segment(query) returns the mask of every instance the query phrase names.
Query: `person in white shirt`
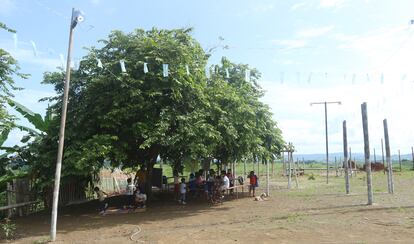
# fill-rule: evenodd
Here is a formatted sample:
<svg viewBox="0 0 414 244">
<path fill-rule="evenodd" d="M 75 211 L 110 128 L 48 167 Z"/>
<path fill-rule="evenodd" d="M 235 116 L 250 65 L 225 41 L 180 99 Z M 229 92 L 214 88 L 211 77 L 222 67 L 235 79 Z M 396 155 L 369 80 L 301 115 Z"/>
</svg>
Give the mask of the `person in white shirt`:
<svg viewBox="0 0 414 244">
<path fill-rule="evenodd" d="M 185 178 L 181 178 L 180 190 L 181 196 L 179 202 L 182 204 L 186 204 L 185 199 L 186 201 L 186 195 L 187 187 L 185 182 Z"/>
<path fill-rule="evenodd" d="M 230 185 L 230 180 L 226 174 L 226 172 L 224 171 L 220 172 L 222 173 L 223 186 L 222 190 L 224 191 L 228 189 L 229 189 Z"/>
<path fill-rule="evenodd" d="M 135 185 L 132 183 L 132 179 L 130 178 L 128 178 L 127 181 L 126 192 L 127 202 L 126 206 L 130 208 L 133 206 L 134 202 L 134 192 L 136 189 Z"/>
</svg>

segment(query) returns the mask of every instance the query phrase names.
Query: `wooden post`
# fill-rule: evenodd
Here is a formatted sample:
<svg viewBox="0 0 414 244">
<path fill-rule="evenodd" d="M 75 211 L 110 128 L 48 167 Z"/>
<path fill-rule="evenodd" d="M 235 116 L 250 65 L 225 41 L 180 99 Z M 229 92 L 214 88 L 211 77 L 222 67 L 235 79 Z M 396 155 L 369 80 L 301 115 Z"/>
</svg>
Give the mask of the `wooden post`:
<svg viewBox="0 0 414 244">
<path fill-rule="evenodd" d="M 387 176 L 388 184 L 388 192 L 393 195 L 394 191 L 393 174 L 391 156 L 390 150 L 389 139 L 388 130 L 387 119 L 384 119 L 383 121 L 384 131 L 384 135 L 386 154 L 386 158 L 388 170 Z"/>
<path fill-rule="evenodd" d="M 304 175 L 305 173 L 305 162 L 304 157 L 302 157 L 303 169 Z"/>
<path fill-rule="evenodd" d="M 286 176 L 286 168 L 285 155 L 283 151 L 282 154 L 282 161 L 283 167 L 282 165 L 283 174 L 281 175 Z"/>
<path fill-rule="evenodd" d="M 354 160 L 354 175 L 357 176 L 357 162 L 355 156 L 353 162 Z"/>
<path fill-rule="evenodd" d="M 364 137 L 364 146 L 365 164 L 365 168 L 367 175 L 367 185 L 368 201 L 368 205 L 372 205 L 373 203 L 372 181 L 370 158 L 369 138 L 368 127 L 367 108 L 367 104 L 364 102 L 361 106 L 362 118 Z"/>
<path fill-rule="evenodd" d="M 13 191 L 11 184 L 9 183 L 7 183 L 7 204 L 9 207 L 12 203 L 12 195 L 13 197 L 12 192 L 13 194 L 12 189 Z M 12 209 L 8 209 L 8 218 L 12 217 Z"/>
<path fill-rule="evenodd" d="M 349 152 L 348 165 L 348 169 L 350 169 L 350 175 L 352 179 L 353 173 L 353 167 L 351 163 L 352 159 L 352 154 L 351 147 L 349 147 Z M 355 161 L 354 162 L 355 164 Z"/>
<path fill-rule="evenodd" d="M 398 150 L 399 161 L 399 165 L 400 173 L 402 171 L 401 158 L 400 154 L 400 150 Z"/>
<path fill-rule="evenodd" d="M 288 155 L 288 189 L 291 189 L 291 162 L 292 154 L 289 150 Z"/>
<path fill-rule="evenodd" d="M 293 173 L 295 177 L 295 182 L 296 188 L 299 188 L 299 186 L 297 174 L 297 169 L 296 171 L 297 166 L 294 162 L 293 167 Z M 293 161 L 293 156 L 292 159 Z"/>
<path fill-rule="evenodd" d="M 413 166 L 412 170 L 414 170 L 414 150 L 412 146 L 411 148 L 412 152 L 412 156 Z"/>
<path fill-rule="evenodd" d="M 274 156 L 271 160 L 271 174 L 273 178 L 274 175 L 274 170 L 275 158 Z"/>
<path fill-rule="evenodd" d="M 373 148 L 374 154 L 374 163 L 376 163 L 376 153 L 375 148 Z"/>
<path fill-rule="evenodd" d="M 338 167 L 337 162 L 337 158 L 335 155 L 335 165 L 336 177 L 338 177 Z"/>
<path fill-rule="evenodd" d="M 268 159 L 265 159 L 266 167 L 266 182 L 267 184 L 266 189 L 266 193 L 268 197 L 269 195 L 269 191 L 270 193 L 269 188 L 269 164 L 267 160 Z"/>
<path fill-rule="evenodd" d="M 349 179 L 349 171 L 348 154 L 347 135 L 346 119 L 343 122 L 343 142 L 344 156 L 344 160 L 345 174 L 344 172 L 345 178 L 345 182 L 346 194 L 349 194 L 350 190 Z"/>
<path fill-rule="evenodd" d="M 384 151 L 384 145 L 382 137 L 381 139 L 381 145 L 382 157 L 382 161 L 384 168 L 383 173 L 384 171 L 384 175 L 386 171 L 385 167 L 386 168 L 385 162 Z"/>
</svg>

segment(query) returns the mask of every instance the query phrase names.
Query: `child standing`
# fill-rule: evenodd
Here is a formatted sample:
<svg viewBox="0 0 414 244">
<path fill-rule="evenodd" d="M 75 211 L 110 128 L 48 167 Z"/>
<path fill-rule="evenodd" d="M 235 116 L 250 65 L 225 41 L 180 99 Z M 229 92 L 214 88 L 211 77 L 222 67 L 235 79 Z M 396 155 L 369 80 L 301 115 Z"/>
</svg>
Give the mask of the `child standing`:
<svg viewBox="0 0 414 244">
<path fill-rule="evenodd" d="M 175 200 L 179 199 L 180 189 L 179 174 L 177 170 L 174 170 L 173 174 L 174 182 L 174 188 Z"/>
<path fill-rule="evenodd" d="M 190 192 L 189 196 L 191 197 L 195 197 L 196 195 L 196 179 L 194 173 L 191 173 L 190 176 L 188 186 L 189 184 L 189 194 Z"/>
<path fill-rule="evenodd" d="M 106 197 L 109 195 L 103 191 L 98 188 L 100 187 L 95 187 L 94 190 L 97 195 L 97 196 L 99 203 L 99 214 L 105 215 L 106 210 L 108 206 L 108 203 L 106 201 Z"/>
<path fill-rule="evenodd" d="M 181 178 L 180 190 L 181 196 L 179 202 L 182 204 L 186 204 L 185 199 L 186 201 L 186 193 L 187 189 L 185 181 L 185 178 Z"/>
<path fill-rule="evenodd" d="M 134 202 L 134 192 L 136 188 L 134 184 L 132 182 L 132 178 L 128 178 L 127 180 L 126 193 L 126 198 L 127 198 L 126 202 L 126 206 L 129 208 L 131 208 L 133 206 Z"/>
<path fill-rule="evenodd" d="M 254 171 L 253 172 L 252 170 L 248 176 L 249 180 L 250 179 L 249 191 L 249 195 L 255 197 L 255 189 L 258 185 L 258 178 L 254 173 Z M 253 196 L 252 194 L 253 192 Z"/>
</svg>

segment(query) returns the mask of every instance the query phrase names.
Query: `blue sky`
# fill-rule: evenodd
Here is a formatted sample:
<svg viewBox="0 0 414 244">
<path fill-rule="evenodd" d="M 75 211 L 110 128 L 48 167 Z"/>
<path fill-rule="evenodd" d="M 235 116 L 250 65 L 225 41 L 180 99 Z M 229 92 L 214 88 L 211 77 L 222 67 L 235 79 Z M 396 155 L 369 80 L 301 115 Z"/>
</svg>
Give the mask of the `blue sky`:
<svg viewBox="0 0 414 244">
<path fill-rule="evenodd" d="M 267 92 L 263 100 L 270 105 L 286 140 L 293 142 L 300 153 L 321 153 L 325 152 L 324 117 L 323 106 L 309 106 L 310 102 L 340 100 L 344 104 L 328 106 L 330 151 L 339 153 L 342 149 L 342 121 L 347 119 L 350 145 L 354 152 L 363 152 L 363 139 L 360 104 L 364 101 L 368 103 L 371 146 L 380 151 L 380 140 L 383 136 L 382 119 L 387 118 L 389 123 L 391 146 L 394 154 L 399 148 L 404 153 L 409 153 L 413 144 L 414 132 L 412 126 L 414 118 L 410 110 L 412 103 L 411 95 L 414 91 L 414 73 L 412 68 L 414 49 L 413 38 L 414 26 L 409 23 L 414 17 L 414 0 L 357 0 L 260 1 L 246 0 L 208 1 L 179 0 L 175 1 L 116 1 L 94 0 L 73 1 L 29 0 L 0 0 L 0 20 L 18 31 L 16 48 L 11 33 L 0 31 L 0 46 L 12 53 L 19 62 L 23 72 L 31 74 L 31 78 L 25 81 L 17 80 L 18 85 L 26 89 L 16 94 L 16 99 L 37 112 L 43 113 L 47 104 L 37 103 L 38 98 L 53 94 L 53 88 L 40 84 L 43 72 L 53 70 L 61 64 L 59 54 L 66 56 L 69 22 L 72 6 L 85 12 L 85 21 L 75 30 L 74 54 L 76 62 L 86 53 L 82 48 L 97 45 L 97 40 L 106 37 L 110 31 L 116 29 L 128 32 L 136 29 L 194 27 L 194 37 L 207 49 L 219 44 L 228 45 L 229 49 L 218 49 L 214 52 L 210 62 L 215 64 L 223 55 L 236 62 L 247 63 L 261 71 L 263 75 L 260 83 Z M 22 134 L 15 130 L 7 144 L 11 145 L 17 143 Z M 34 56 L 31 40 L 36 44 L 38 55 Z M 220 43 L 219 37 L 223 37 L 224 41 Z"/>
</svg>

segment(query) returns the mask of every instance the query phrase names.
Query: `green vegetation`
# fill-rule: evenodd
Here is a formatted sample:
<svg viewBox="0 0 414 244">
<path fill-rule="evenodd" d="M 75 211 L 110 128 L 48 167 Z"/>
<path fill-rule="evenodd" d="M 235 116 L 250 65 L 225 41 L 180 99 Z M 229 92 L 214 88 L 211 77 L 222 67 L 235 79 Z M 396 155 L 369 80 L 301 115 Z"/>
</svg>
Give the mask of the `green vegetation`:
<svg viewBox="0 0 414 244">
<path fill-rule="evenodd" d="M 13 223 L 12 223 L 10 219 L 6 218 L 4 219 L 4 223 L 1 224 L 1 228 L 6 239 L 7 240 L 12 239 L 15 233 L 16 227 L 17 226 Z"/>
<path fill-rule="evenodd" d="M 191 29 L 160 30 L 155 28 L 149 31 L 137 30 L 127 34 L 120 31 L 113 31 L 105 40 L 100 40 L 101 48 L 91 47 L 81 63 L 79 69 L 72 72 L 66 128 L 62 173 L 62 183 L 75 182 L 86 187 L 90 182 L 94 182 L 103 167 L 118 167 L 134 172 L 141 166 L 146 166 L 149 180 L 158 157 L 162 158 L 173 169 L 185 173 L 199 168 L 201 164 L 214 160 L 220 165 L 226 166 L 235 161 L 239 162 L 247 158 L 255 158 L 263 162 L 274 160 L 284 146 L 281 133 L 272 117 L 269 107 L 258 100 L 263 96 L 264 92 L 257 83 L 261 73 L 245 64 L 236 64 L 225 58 L 217 65 L 207 66 L 209 55 L 191 35 Z M 8 148 L 9 152 L 17 153 L 14 160 L 19 162 L 14 169 L 24 173 L 33 181 L 36 191 L 46 193 L 52 185 L 55 166 L 65 72 L 61 71 L 44 73 L 43 83 L 54 86 L 57 96 L 42 99 L 50 103 L 45 118 L 32 112 L 28 108 L 10 99 L 6 101 L 36 127 L 23 140 L 26 144 L 22 147 Z M 165 63 L 169 63 L 170 71 L 168 77 L 163 77 L 158 67 Z M 119 65 L 121 59 L 125 61 L 128 72 L 123 73 Z M 208 79 L 204 72 L 206 68 L 216 71 Z M 244 73 L 248 68 L 251 72 L 251 79 L 246 81 Z M 149 72 L 144 73 L 143 66 L 144 62 L 148 63 Z M 187 74 L 184 63 L 190 67 L 191 75 Z M 98 67 L 97 59 L 102 60 L 104 67 Z M 12 161 L 5 159 L 6 164 L 10 166 Z M 226 79 L 226 69 L 231 77 Z"/>
</svg>

